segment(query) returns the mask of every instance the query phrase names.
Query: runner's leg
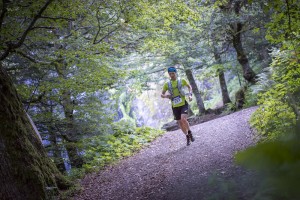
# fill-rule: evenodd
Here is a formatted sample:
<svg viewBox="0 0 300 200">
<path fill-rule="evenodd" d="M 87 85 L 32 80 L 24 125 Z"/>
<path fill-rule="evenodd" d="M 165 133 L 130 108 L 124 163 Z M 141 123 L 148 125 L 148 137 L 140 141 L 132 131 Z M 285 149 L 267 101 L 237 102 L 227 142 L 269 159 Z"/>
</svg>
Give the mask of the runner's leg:
<svg viewBox="0 0 300 200">
<path fill-rule="evenodd" d="M 171 108 L 173 109 L 173 113 L 175 118 L 175 121 L 176 119 L 179 126 L 182 131 L 186 136 L 187 142 L 187 146 L 190 145 L 190 138 L 188 134 L 188 127 L 186 127 L 186 125 L 182 119 L 181 116 L 182 114 L 181 113 L 186 111 L 182 111 L 186 109 L 183 109 L 183 107 L 179 107 L 177 108 Z M 185 112 L 187 113 L 187 111 Z"/>
<path fill-rule="evenodd" d="M 178 120 L 177 121 L 179 126 L 183 133 L 186 135 L 188 134 L 188 130 L 187 130 L 185 125 L 183 121 L 182 120 L 182 119 Z"/>
<path fill-rule="evenodd" d="M 180 120 L 182 125 L 186 131 L 185 130 L 186 134 L 190 129 L 190 126 L 188 121 L 187 120 L 188 115 L 186 114 L 181 114 L 181 120 Z"/>
</svg>

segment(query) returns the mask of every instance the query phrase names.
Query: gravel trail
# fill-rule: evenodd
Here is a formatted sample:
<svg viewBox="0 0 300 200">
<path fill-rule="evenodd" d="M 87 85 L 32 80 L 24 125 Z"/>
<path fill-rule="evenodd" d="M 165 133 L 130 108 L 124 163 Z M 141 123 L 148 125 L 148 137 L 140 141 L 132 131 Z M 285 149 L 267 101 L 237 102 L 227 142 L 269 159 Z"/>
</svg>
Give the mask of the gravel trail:
<svg viewBox="0 0 300 200">
<path fill-rule="evenodd" d="M 135 155 L 126 159 L 115 165 L 97 173 L 87 175 L 81 182 L 83 188 L 82 192 L 74 197 L 75 200 L 135 200 L 139 199 L 160 200 L 179 200 L 250 199 L 253 194 L 250 188 L 255 187 L 256 182 L 254 173 L 234 164 L 233 155 L 238 151 L 255 144 L 254 135 L 249 125 L 248 121 L 252 113 L 255 111 L 256 107 L 245 109 L 229 115 L 200 124 L 192 126 L 191 129 L 196 140 L 190 146 L 186 146 L 186 141 L 185 137 L 180 130 L 169 132 L 158 138 L 145 148 Z"/>
</svg>

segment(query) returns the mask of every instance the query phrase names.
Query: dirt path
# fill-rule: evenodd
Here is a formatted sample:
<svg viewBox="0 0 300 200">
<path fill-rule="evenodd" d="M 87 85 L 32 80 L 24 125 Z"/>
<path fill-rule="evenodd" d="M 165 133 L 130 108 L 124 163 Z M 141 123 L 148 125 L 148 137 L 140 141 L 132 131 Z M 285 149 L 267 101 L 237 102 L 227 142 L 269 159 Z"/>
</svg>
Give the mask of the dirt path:
<svg viewBox="0 0 300 200">
<path fill-rule="evenodd" d="M 250 116 L 256 108 L 249 108 L 217 119 L 193 126 L 192 130 L 196 140 L 190 146 L 186 146 L 185 136 L 179 130 L 165 133 L 166 134 L 156 140 L 149 146 L 134 156 L 124 160 L 115 166 L 95 174 L 88 175 L 82 182 L 83 192 L 73 199 L 114 200 L 131 200 L 135 199 L 168 200 L 182 200 L 223 199 L 249 199 L 252 194 L 250 188 L 255 185 L 253 173 L 245 170 L 238 166 L 234 165 L 233 156 L 236 151 L 244 149 L 254 143 L 253 134 L 249 126 L 248 121 Z"/>
</svg>

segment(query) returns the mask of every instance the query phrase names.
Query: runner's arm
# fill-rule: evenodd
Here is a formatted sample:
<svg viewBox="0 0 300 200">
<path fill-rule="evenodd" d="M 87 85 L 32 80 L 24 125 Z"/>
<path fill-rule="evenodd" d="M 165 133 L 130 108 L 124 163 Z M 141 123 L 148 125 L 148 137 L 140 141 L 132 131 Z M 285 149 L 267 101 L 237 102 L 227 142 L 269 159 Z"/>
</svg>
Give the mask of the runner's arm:
<svg viewBox="0 0 300 200">
<path fill-rule="evenodd" d="M 192 88 L 190 84 L 185 80 L 183 80 L 183 83 L 187 88 L 188 86 L 189 96 L 192 96 Z"/>
<path fill-rule="evenodd" d="M 164 94 L 167 92 L 163 90 L 161 96 L 163 98 L 170 98 L 172 96 L 169 94 Z"/>
<path fill-rule="evenodd" d="M 192 89 L 191 85 L 187 83 L 187 85 L 189 92 L 189 96 L 192 96 Z"/>
<path fill-rule="evenodd" d="M 171 98 L 171 95 L 170 94 L 166 94 L 167 88 L 166 84 L 165 86 L 164 84 L 161 96 L 163 98 Z"/>
</svg>

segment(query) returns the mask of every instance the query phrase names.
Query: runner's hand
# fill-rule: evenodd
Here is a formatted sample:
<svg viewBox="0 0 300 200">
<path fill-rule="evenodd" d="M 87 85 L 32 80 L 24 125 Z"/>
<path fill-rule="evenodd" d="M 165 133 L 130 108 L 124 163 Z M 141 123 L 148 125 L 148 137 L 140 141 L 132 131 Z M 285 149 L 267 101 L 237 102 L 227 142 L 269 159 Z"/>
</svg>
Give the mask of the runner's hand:
<svg viewBox="0 0 300 200">
<path fill-rule="evenodd" d="M 161 97 L 164 98 L 169 98 L 170 100 L 171 96 L 170 94 L 161 94 Z"/>
<path fill-rule="evenodd" d="M 192 95 L 189 95 L 189 101 L 192 101 Z"/>
</svg>

